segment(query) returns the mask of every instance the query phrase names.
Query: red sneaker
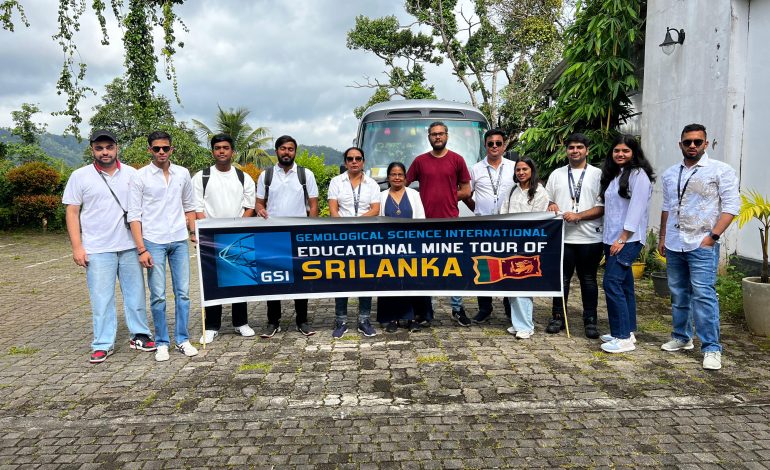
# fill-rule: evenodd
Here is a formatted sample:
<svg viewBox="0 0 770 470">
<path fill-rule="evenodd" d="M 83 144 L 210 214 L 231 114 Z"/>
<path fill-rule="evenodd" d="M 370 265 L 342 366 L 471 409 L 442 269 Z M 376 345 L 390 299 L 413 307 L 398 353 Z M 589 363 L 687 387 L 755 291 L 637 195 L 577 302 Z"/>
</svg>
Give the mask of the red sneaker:
<svg viewBox="0 0 770 470">
<path fill-rule="evenodd" d="M 99 350 L 93 351 L 88 362 L 93 363 L 100 363 L 105 361 L 107 357 L 113 353 L 113 349 L 105 351 L 106 350 Z"/>
<path fill-rule="evenodd" d="M 137 334 L 134 338 L 130 340 L 130 348 L 148 352 L 155 351 L 157 348 L 155 343 L 148 335 L 142 334 Z"/>
</svg>

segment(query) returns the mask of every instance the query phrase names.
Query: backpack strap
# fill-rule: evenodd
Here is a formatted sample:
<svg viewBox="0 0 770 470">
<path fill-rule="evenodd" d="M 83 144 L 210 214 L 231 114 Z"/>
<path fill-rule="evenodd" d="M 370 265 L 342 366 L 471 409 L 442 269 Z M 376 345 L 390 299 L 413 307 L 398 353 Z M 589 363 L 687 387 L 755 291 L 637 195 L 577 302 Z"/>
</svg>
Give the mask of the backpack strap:
<svg viewBox="0 0 770 470">
<path fill-rule="evenodd" d="M 267 207 L 267 202 L 269 194 L 269 189 L 273 178 L 274 166 L 271 166 L 265 170 L 265 176 L 264 180 L 265 190 L 265 194 L 264 199 L 265 203 L 265 207 Z"/>
<path fill-rule="evenodd" d="M 243 188 L 245 185 L 245 179 L 244 172 L 241 170 L 237 168 L 235 168 L 236 173 L 239 180 Z"/>
<path fill-rule="evenodd" d="M 307 184 L 306 171 L 305 167 L 297 165 L 298 175 L 298 179 L 303 188 L 304 195 L 306 203 L 309 204 L 309 196 L 307 188 Z"/>
<path fill-rule="evenodd" d="M 205 198 L 205 193 L 207 185 L 209 181 L 210 175 L 211 174 L 210 167 L 206 167 L 206 168 L 202 170 L 202 175 L 203 195 L 204 200 Z"/>
</svg>

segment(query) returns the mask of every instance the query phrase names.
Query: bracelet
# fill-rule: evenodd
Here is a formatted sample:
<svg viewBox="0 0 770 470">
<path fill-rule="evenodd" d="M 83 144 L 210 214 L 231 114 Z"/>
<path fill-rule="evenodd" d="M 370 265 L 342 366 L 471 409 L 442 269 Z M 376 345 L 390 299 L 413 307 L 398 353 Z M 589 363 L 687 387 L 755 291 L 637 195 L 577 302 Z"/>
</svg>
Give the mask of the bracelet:
<svg viewBox="0 0 770 470">
<path fill-rule="evenodd" d="M 148 250 L 146 249 L 143 250 L 138 252 L 138 256 L 144 255 L 143 254 L 148 252 Z"/>
</svg>

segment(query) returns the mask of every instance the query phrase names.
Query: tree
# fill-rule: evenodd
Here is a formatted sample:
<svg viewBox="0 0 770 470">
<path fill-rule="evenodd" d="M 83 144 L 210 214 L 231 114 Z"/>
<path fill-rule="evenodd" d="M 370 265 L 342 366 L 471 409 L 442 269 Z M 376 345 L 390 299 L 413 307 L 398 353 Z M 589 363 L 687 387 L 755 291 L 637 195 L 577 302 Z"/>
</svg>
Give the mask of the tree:
<svg viewBox="0 0 770 470">
<path fill-rule="evenodd" d="M 575 22 L 566 31 L 567 44 L 564 52 L 567 68 L 554 86 L 556 104 L 536 117 L 536 125 L 525 132 L 521 138 L 519 153 L 545 157 L 544 168 L 546 173 L 557 165 L 564 155 L 561 149 L 563 141 L 568 135 L 576 131 L 584 132 L 592 140 L 592 155 L 604 156 L 608 151 L 612 140 L 617 134 L 616 127 L 630 117 L 633 112 L 628 94 L 639 87 L 636 65 L 643 46 L 644 16 L 644 0 L 588 0 L 578 3 Z"/>
<path fill-rule="evenodd" d="M 166 78 L 171 81 L 178 101 L 176 74 L 173 59 L 177 47 L 183 47 L 183 43 L 176 40 L 175 34 L 177 23 L 186 31 L 186 26 L 179 20 L 174 11 L 174 6 L 183 4 L 185 0 L 109 0 L 110 9 L 124 32 L 123 40 L 127 81 L 129 85 L 129 100 L 135 104 L 140 111 L 140 123 L 145 121 L 144 110 L 148 110 L 147 120 L 151 119 L 151 103 L 158 78 L 156 68 L 158 59 L 163 57 Z M 109 4 L 103 0 L 95 0 L 91 2 L 71 0 L 60 0 L 57 14 L 59 29 L 53 37 L 60 45 L 64 54 L 64 60 L 56 87 L 57 93 L 67 95 L 66 108 L 52 114 L 69 116 L 71 121 L 65 132 L 71 132 L 75 135 L 79 135 L 78 127 L 82 121 L 78 107 L 81 99 L 88 94 L 96 94 L 93 89 L 83 84 L 88 66 L 80 60 L 75 35 L 81 29 L 80 21 L 89 4 L 100 25 L 102 46 L 109 44 L 105 12 Z M 21 0 L 1 0 L 0 5 L 0 23 L 5 30 L 14 32 L 13 14 L 15 10 L 25 26 L 29 25 Z M 163 44 L 159 51 L 155 52 L 153 32 L 157 29 L 163 34 Z"/>
<path fill-rule="evenodd" d="M 192 121 L 197 128 L 200 139 L 208 143 L 215 134 L 223 133 L 232 137 L 235 143 L 235 160 L 242 165 L 250 161 L 259 166 L 271 165 L 273 162 L 263 148 L 271 141 L 272 137 L 268 135 L 269 130 L 264 127 L 253 128 L 246 121 L 250 111 L 242 107 L 224 110 L 218 105 L 216 128 L 213 130 L 202 122 L 194 119 Z"/>
<path fill-rule="evenodd" d="M 131 94 L 125 78 L 118 77 L 105 86 L 105 92 L 102 97 L 103 102 L 92 109 L 96 112 L 88 122 L 94 128 L 105 128 L 115 132 L 119 143 L 128 144 L 138 137 L 145 136 L 158 128 L 174 126 L 176 122 L 168 99 L 161 95 L 152 95 L 143 109 L 136 102 L 130 99 Z"/>
<path fill-rule="evenodd" d="M 369 50 L 385 61 L 389 81 L 385 83 L 367 78 L 367 84 L 358 86 L 376 88 L 379 94 L 371 99 L 382 98 L 382 88 L 390 91 L 392 96 L 407 96 L 403 89 L 415 84 L 432 92 L 432 88 L 424 83 L 424 65 L 439 65 L 446 59 L 450 64 L 454 74 L 466 90 L 471 104 L 483 110 L 494 126 L 500 125 L 501 88 L 507 87 L 507 96 L 515 96 L 523 90 L 530 94 L 537 88 L 522 78 L 531 70 L 550 68 L 545 59 L 555 63 L 559 56 L 551 51 L 558 46 L 563 24 L 563 1 L 556 0 L 473 0 L 473 13 L 465 12 L 457 0 L 405 0 L 405 10 L 416 18 L 417 25 L 431 27 L 431 36 L 410 31 L 412 26 L 400 26 L 394 16 L 373 20 L 362 16 L 357 18 L 355 28 L 348 33 L 348 48 Z M 502 121 L 510 123 L 522 121 L 515 118 Z M 550 49 L 549 54 L 539 53 L 543 49 Z M 523 107 L 518 110 L 520 114 L 529 108 Z M 507 83 L 501 86 L 501 77 Z"/>
<path fill-rule="evenodd" d="M 51 158 L 46 153 L 39 145 L 40 137 L 46 130 L 46 125 L 33 122 L 33 115 L 40 111 L 37 105 L 27 103 L 23 103 L 20 110 L 10 112 L 14 123 L 14 127 L 10 129 L 11 134 L 20 140 L 17 142 L 10 142 L 4 145 L 3 153 L 5 157 L 16 163 L 39 162 L 50 162 Z"/>
<path fill-rule="evenodd" d="M 178 126 L 162 126 L 156 130 L 167 132 L 172 138 L 172 142 L 175 149 L 172 158 L 173 162 L 188 169 L 192 174 L 211 165 L 214 161 L 210 151 L 200 145 L 195 137 L 187 130 Z M 147 165 L 151 161 L 151 156 L 148 152 L 147 135 L 136 138 L 132 141 L 120 145 L 119 155 L 121 162 L 131 165 L 137 168 Z"/>
</svg>

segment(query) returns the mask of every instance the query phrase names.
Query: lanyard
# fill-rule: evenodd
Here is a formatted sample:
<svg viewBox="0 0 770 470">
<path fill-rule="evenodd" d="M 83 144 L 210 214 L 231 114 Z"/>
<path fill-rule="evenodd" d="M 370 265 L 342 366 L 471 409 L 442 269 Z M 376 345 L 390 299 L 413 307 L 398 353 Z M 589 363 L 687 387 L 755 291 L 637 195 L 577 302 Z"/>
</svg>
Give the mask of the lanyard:
<svg viewBox="0 0 770 470">
<path fill-rule="evenodd" d="M 352 181 L 350 181 L 350 186 L 354 201 L 354 217 L 358 217 L 358 211 L 360 199 L 361 187 L 363 184 L 363 175 L 362 178 L 360 182 L 359 183 L 358 190 L 358 194 L 356 194 L 356 191 L 353 185 Z"/>
<path fill-rule="evenodd" d="M 571 197 L 573 204 L 573 211 L 577 213 L 582 189 L 582 184 L 587 168 L 584 168 L 582 172 L 579 180 L 576 186 L 574 180 L 572 173 L 571 167 L 568 167 L 568 185 Z"/>
<path fill-rule="evenodd" d="M 683 164 L 679 169 L 678 181 L 677 188 L 678 206 L 677 211 L 677 222 L 676 227 L 679 228 L 679 221 L 683 199 L 688 185 L 691 178 L 698 172 L 698 167 L 693 171 L 685 181 L 683 188 L 682 185 L 682 175 L 684 168 Z"/>
<path fill-rule="evenodd" d="M 486 166 L 486 168 L 492 187 L 495 198 L 495 207 L 497 206 L 498 198 L 498 192 L 500 185 L 501 178 L 503 171 L 503 162 L 497 170 L 497 182 L 494 181 L 492 175 L 489 165 Z"/>
</svg>

